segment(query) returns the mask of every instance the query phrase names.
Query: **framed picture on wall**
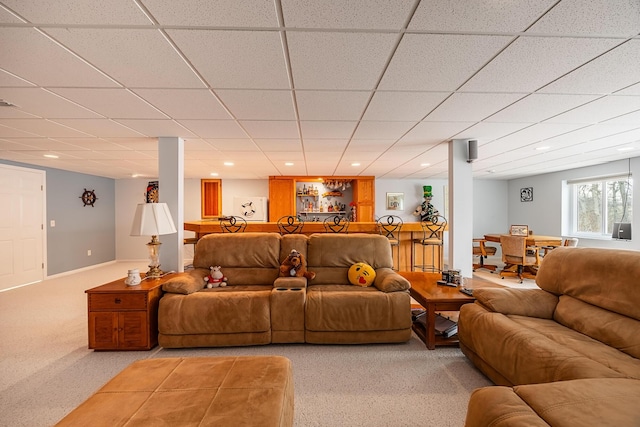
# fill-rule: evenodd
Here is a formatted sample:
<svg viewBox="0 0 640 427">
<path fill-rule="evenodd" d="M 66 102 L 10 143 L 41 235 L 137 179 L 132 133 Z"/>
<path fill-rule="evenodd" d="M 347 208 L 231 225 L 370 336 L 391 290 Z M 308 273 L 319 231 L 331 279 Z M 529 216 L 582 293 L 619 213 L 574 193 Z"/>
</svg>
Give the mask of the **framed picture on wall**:
<svg viewBox="0 0 640 427">
<path fill-rule="evenodd" d="M 404 193 L 386 193 L 386 210 L 404 210 Z"/>
<path fill-rule="evenodd" d="M 533 187 L 526 187 L 520 189 L 520 194 L 521 202 L 529 202 L 533 201 Z"/>
</svg>

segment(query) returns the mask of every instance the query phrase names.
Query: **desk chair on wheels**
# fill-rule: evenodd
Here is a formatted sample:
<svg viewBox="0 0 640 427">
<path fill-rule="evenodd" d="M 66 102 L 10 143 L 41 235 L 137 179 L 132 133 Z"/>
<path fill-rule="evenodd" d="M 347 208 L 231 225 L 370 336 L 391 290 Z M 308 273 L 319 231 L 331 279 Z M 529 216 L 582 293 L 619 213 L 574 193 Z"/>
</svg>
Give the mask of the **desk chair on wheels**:
<svg viewBox="0 0 640 427">
<path fill-rule="evenodd" d="M 497 269 L 497 265 L 489 264 L 485 264 L 484 261 L 489 255 L 493 256 L 497 253 L 497 248 L 493 246 L 486 246 L 487 240 L 482 238 L 473 238 L 473 256 L 479 256 L 479 263 L 473 263 L 473 271 L 476 271 L 478 269 L 486 269 L 492 272 Z"/>
<path fill-rule="evenodd" d="M 400 270 L 400 234 L 403 224 L 403 220 L 399 216 L 393 215 L 386 215 L 381 217 L 376 221 L 377 223 L 379 233 L 388 238 L 393 253 L 393 248 L 397 247 L 397 256 L 398 260 L 396 265 L 394 265 L 394 270 Z"/>
<path fill-rule="evenodd" d="M 447 221 L 442 215 L 435 215 L 430 217 L 430 221 L 421 221 L 423 235 L 421 239 L 413 239 L 412 244 L 412 249 L 414 264 L 411 271 L 418 269 L 422 271 L 440 272 L 443 270 L 438 266 L 443 264 L 444 250 L 443 252 L 444 236 L 444 232 L 446 229 Z M 422 264 L 415 264 L 415 249 L 416 245 L 422 246 Z M 426 251 L 427 247 L 431 247 L 431 264 L 426 264 Z M 436 251 L 438 254 L 438 259 L 440 265 L 436 265 Z"/>
</svg>

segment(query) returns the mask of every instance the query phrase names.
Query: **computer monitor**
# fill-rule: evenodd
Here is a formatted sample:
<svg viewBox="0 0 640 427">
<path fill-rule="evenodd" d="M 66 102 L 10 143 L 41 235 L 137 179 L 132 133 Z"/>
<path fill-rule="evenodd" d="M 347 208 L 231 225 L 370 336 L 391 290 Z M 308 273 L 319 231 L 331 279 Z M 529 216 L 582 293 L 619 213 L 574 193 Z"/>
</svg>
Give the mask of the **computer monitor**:
<svg viewBox="0 0 640 427">
<path fill-rule="evenodd" d="M 631 223 L 614 223 L 613 227 L 612 238 L 614 239 L 627 240 L 631 240 L 632 233 L 631 228 Z"/>
</svg>

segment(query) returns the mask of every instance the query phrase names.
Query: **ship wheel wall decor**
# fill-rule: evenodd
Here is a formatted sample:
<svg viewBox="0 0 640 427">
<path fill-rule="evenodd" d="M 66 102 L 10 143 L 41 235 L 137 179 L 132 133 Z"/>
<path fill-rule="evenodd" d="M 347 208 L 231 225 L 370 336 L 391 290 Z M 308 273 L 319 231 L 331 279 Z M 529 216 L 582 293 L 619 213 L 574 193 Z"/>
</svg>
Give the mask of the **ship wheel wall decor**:
<svg viewBox="0 0 640 427">
<path fill-rule="evenodd" d="M 95 190 L 88 190 L 85 188 L 83 193 L 80 197 L 84 203 L 83 207 L 89 205 L 93 207 L 94 207 L 94 204 L 98 198 L 97 198 L 95 194 Z"/>
</svg>

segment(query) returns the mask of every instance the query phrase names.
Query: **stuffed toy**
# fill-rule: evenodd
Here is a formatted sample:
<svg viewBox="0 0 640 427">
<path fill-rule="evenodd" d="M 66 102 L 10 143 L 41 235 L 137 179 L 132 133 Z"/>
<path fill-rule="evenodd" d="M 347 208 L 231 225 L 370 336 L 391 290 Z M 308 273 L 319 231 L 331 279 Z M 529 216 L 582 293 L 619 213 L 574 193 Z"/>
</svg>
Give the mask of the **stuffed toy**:
<svg viewBox="0 0 640 427">
<path fill-rule="evenodd" d="M 292 249 L 290 253 L 281 264 L 279 276 L 282 277 L 305 277 L 309 280 L 313 280 L 316 276 L 316 272 L 307 271 L 306 262 L 303 255 L 294 249 Z"/>
<path fill-rule="evenodd" d="M 374 269 L 369 265 L 363 262 L 359 262 L 351 266 L 348 271 L 348 276 L 349 282 L 353 285 L 365 287 L 372 285 L 376 277 L 376 273 Z"/>
<path fill-rule="evenodd" d="M 227 286 L 227 279 L 221 271 L 221 266 L 210 267 L 210 271 L 209 275 L 204 278 L 205 284 L 208 289 L 212 288 L 223 287 Z"/>
</svg>

